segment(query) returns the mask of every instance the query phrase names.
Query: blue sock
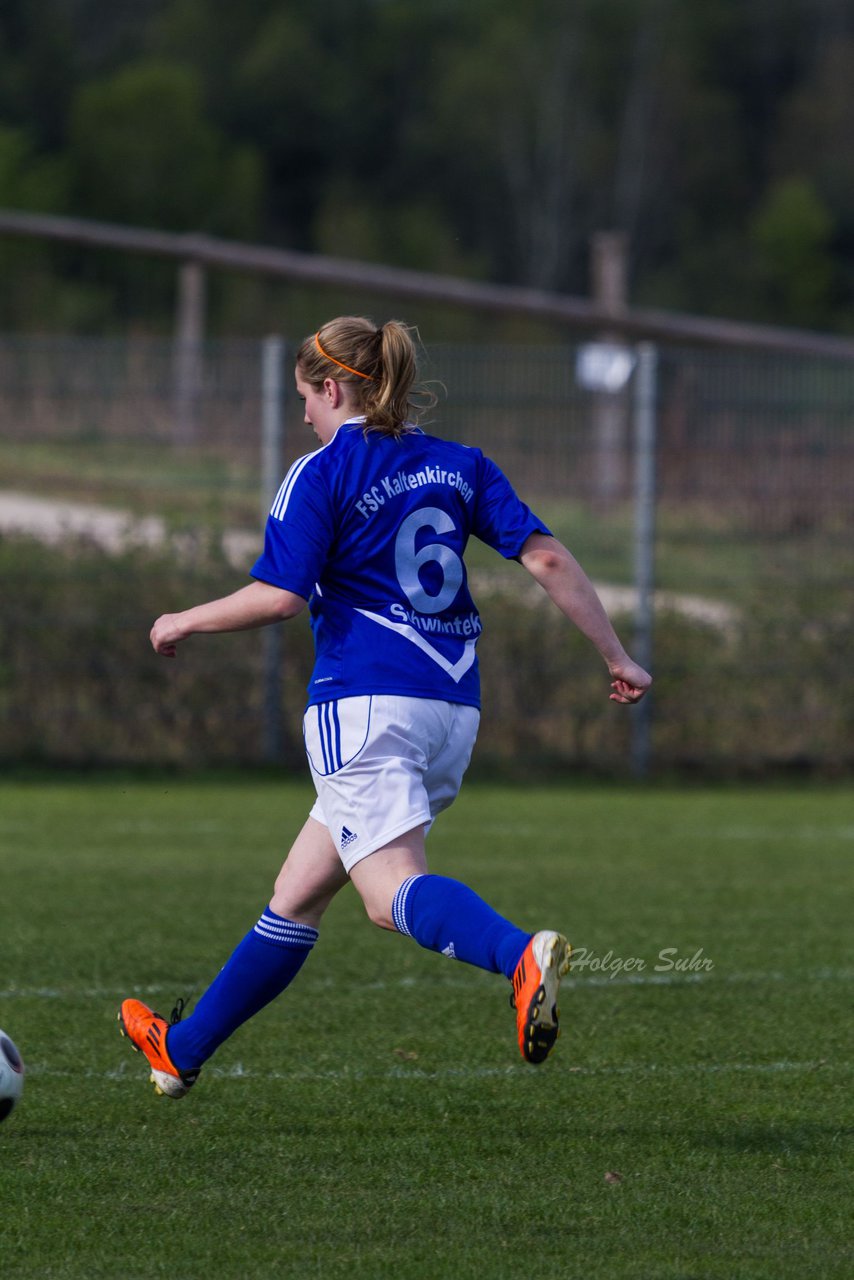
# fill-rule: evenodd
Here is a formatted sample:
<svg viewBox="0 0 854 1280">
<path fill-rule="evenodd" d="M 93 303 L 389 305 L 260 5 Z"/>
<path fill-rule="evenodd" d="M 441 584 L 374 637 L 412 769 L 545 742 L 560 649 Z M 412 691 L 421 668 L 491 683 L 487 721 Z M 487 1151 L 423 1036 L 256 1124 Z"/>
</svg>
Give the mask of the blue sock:
<svg viewBox="0 0 854 1280">
<path fill-rule="evenodd" d="M 200 998 L 190 1016 L 169 1029 L 167 1040 L 168 1053 L 178 1070 L 183 1071 L 201 1066 L 236 1029 L 282 992 L 297 975 L 318 937 L 317 930 L 307 925 L 290 921 L 276 914 L 268 907 L 258 922 L 237 947 L 212 983 Z"/>
<path fill-rule="evenodd" d="M 431 874 L 424 874 L 411 877 L 402 883 L 394 897 L 393 920 L 398 931 L 412 937 L 422 946 L 492 972 L 503 973 L 511 980 L 517 963 L 532 935 L 520 929 L 499 915 L 472 890 L 457 880 Z"/>
</svg>

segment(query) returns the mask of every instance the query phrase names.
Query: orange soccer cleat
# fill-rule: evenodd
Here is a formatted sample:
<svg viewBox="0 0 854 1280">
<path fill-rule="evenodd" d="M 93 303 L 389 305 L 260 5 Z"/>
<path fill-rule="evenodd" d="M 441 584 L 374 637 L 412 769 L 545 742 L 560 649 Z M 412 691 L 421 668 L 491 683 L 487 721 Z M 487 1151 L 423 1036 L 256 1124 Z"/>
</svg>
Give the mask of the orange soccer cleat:
<svg viewBox="0 0 854 1280">
<path fill-rule="evenodd" d="M 569 969 L 571 949 L 565 937 L 555 931 L 540 931 L 531 938 L 517 965 L 512 981 L 511 1005 L 516 1009 L 518 1043 L 523 1058 L 529 1063 L 538 1064 L 544 1061 L 552 1049 L 559 1034 L 559 1017 L 557 1003 L 560 980 Z"/>
<path fill-rule="evenodd" d="M 127 999 L 122 1003 L 118 1016 L 120 1033 L 131 1041 L 133 1049 L 144 1054 L 151 1067 L 150 1081 L 155 1085 L 156 1092 L 173 1098 L 182 1098 L 195 1083 L 201 1069 L 180 1072 L 167 1054 L 166 1035 L 170 1026 L 180 1021 L 183 1008 L 183 1000 L 178 1002 L 169 1022 L 137 999 Z"/>
</svg>

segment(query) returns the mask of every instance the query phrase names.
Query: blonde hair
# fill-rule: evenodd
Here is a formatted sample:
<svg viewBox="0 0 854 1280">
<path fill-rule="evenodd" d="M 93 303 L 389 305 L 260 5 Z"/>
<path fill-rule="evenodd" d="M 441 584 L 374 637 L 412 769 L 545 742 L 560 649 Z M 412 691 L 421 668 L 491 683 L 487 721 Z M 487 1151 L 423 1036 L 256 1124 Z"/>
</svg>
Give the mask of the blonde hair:
<svg viewBox="0 0 854 1280">
<path fill-rule="evenodd" d="M 327 322 L 315 333 L 305 339 L 299 349 L 296 362 L 302 376 L 315 388 L 319 388 L 327 377 L 345 385 L 354 392 L 359 411 L 366 417 L 365 429 L 397 437 L 417 423 L 419 413 L 435 404 L 436 397 L 424 387 L 415 385 L 418 372 L 416 347 L 412 335 L 414 331 L 401 321 L 391 320 L 378 327 L 367 317 L 343 316 Z"/>
</svg>

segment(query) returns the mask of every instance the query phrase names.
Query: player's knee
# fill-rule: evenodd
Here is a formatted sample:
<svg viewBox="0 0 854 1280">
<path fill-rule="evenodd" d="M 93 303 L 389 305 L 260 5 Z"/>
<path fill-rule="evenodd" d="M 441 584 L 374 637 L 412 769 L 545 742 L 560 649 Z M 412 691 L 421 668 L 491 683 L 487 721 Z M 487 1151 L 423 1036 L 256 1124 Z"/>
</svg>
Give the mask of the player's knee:
<svg viewBox="0 0 854 1280">
<path fill-rule="evenodd" d="M 394 931 L 395 927 L 392 917 L 391 902 L 386 902 L 380 899 L 363 899 L 364 907 L 370 921 L 377 927 Z"/>
<path fill-rule="evenodd" d="M 367 892 L 361 891 L 360 896 L 368 919 L 380 929 L 394 929 L 394 924 L 392 917 L 392 897 L 388 897 L 384 892 Z"/>
<path fill-rule="evenodd" d="M 331 900 L 332 895 L 325 893 L 308 894 L 295 892 L 292 886 L 287 882 L 281 883 L 277 880 L 269 904 L 271 911 L 284 918 L 308 924 L 315 928 L 319 927 L 321 919 Z"/>
</svg>

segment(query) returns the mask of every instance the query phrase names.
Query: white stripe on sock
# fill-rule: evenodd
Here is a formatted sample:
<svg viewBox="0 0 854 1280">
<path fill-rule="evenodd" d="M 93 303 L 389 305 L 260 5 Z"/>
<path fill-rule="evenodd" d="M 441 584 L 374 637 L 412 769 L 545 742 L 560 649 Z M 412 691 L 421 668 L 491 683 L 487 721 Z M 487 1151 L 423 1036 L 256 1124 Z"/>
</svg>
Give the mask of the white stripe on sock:
<svg viewBox="0 0 854 1280">
<path fill-rule="evenodd" d="M 266 910 L 253 929 L 266 941 L 281 946 L 299 946 L 312 947 L 318 939 L 318 932 L 315 928 L 277 916 Z"/>
<path fill-rule="evenodd" d="M 406 924 L 406 914 L 405 909 L 408 896 L 414 882 L 421 877 L 423 873 L 412 876 L 402 882 L 395 894 L 392 907 L 392 916 L 394 925 L 397 930 L 406 936 L 413 936 Z"/>
</svg>

